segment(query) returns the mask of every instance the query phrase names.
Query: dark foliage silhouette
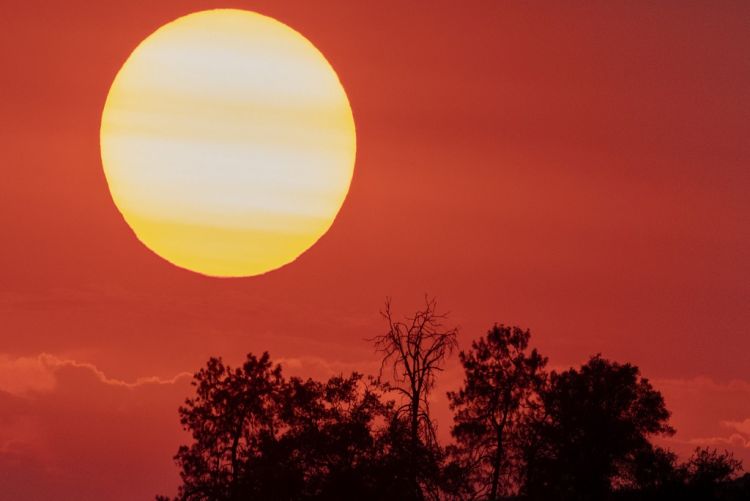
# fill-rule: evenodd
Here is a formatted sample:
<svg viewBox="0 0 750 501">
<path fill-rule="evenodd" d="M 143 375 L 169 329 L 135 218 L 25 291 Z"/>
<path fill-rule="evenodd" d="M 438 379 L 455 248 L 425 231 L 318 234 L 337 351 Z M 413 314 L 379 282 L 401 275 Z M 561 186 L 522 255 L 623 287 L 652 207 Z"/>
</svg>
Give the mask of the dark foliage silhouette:
<svg viewBox="0 0 750 501">
<path fill-rule="evenodd" d="M 181 422 L 193 435 L 193 445 L 180 447 L 175 459 L 180 467 L 183 483 L 177 496 L 180 500 L 291 499 L 348 499 L 352 492 L 359 492 L 362 499 L 379 499 L 389 493 L 381 485 L 384 475 L 389 473 L 390 451 L 388 434 L 383 430 L 380 437 L 374 430 L 375 420 L 385 421 L 391 413 L 392 403 L 383 403 L 376 385 L 368 383 L 360 374 L 333 377 L 324 383 L 296 378 L 284 379 L 279 366 L 273 366 L 265 352 L 260 358 L 250 354 L 242 367 L 234 369 L 224 365 L 220 359 L 211 358 L 206 367 L 195 375 L 196 396 L 180 408 Z"/>
<path fill-rule="evenodd" d="M 737 501 L 750 499 L 750 474 L 740 477 L 741 463 L 726 451 L 699 449 L 682 463 L 673 452 L 655 445 L 652 439 L 674 434 L 663 397 L 633 364 L 620 364 L 596 355 L 578 369 L 546 373 L 547 359 L 529 347 L 530 331 L 497 324 L 458 356 L 465 374 L 461 387 L 447 394 L 454 414 L 453 443 L 441 446 L 428 402 L 438 374 L 457 345 L 457 330 L 444 326 L 445 316 L 436 312 L 435 300 L 427 300 L 424 308 L 401 321 L 394 318 L 388 301 L 382 314 L 388 323 L 386 333 L 372 339 L 383 364 L 378 379 L 355 374 L 334 376 L 325 381 L 283 376 L 281 367 L 272 363 L 268 354 L 248 355 L 241 367 L 231 368 L 215 357 L 194 375 L 195 394 L 179 408 L 181 423 L 191 434 L 192 443 L 180 447 L 175 457 L 183 481 L 174 500 L 343 500 L 374 501 L 449 500 L 670 501 Z"/>
<path fill-rule="evenodd" d="M 653 389 L 649 381 L 641 377 L 638 368 L 629 364 L 620 364 L 595 356 L 578 370 L 572 369 L 560 373 L 552 372 L 547 386 L 540 394 L 544 410 L 543 418 L 533 424 L 526 452 L 527 476 L 524 491 L 531 499 L 588 500 L 603 500 L 608 498 L 614 484 L 629 481 L 635 457 L 652 447 L 649 437 L 674 433 L 668 422 L 669 414 L 660 393 Z"/>
<path fill-rule="evenodd" d="M 682 467 L 690 493 L 694 499 L 721 499 L 730 498 L 733 488 L 727 486 L 728 482 L 742 469 L 741 462 L 733 458 L 732 454 L 725 451 L 721 452 L 715 449 L 697 449 L 694 453 Z M 745 489 L 748 496 L 744 499 L 750 499 L 750 489 Z"/>
<path fill-rule="evenodd" d="M 734 459 L 730 452 L 706 448 L 697 448 L 691 457 L 679 464 L 675 454 L 655 448 L 660 453 L 655 457 L 643 458 L 639 466 L 647 475 L 640 481 L 616 492 L 615 499 L 625 501 L 633 500 L 646 501 L 697 501 L 712 500 L 737 501 L 750 499 L 750 475 L 736 478 L 742 469 L 740 461 Z"/>
<path fill-rule="evenodd" d="M 535 350 L 527 351 L 531 332 L 515 327 L 495 325 L 485 337 L 473 342 L 470 350 L 459 354 L 460 361 L 464 369 L 465 379 L 460 391 L 448 393 L 451 409 L 455 412 L 452 433 L 458 443 L 453 453 L 465 467 L 466 475 L 475 496 L 487 496 L 494 501 L 500 494 L 510 495 L 520 483 L 522 472 L 522 462 L 519 437 L 530 412 L 541 405 L 537 397 L 546 380 L 544 370 L 547 360 Z"/>
<path fill-rule="evenodd" d="M 250 354 L 241 368 L 233 369 L 223 364 L 221 359 L 211 358 L 206 367 L 197 373 L 192 384 L 196 387 L 196 396 L 187 400 L 184 406 L 179 409 L 182 425 L 191 432 L 194 441 L 192 445 L 180 447 L 175 459 L 182 470 L 183 483 L 178 498 L 183 499 L 236 499 L 249 479 L 259 477 L 255 487 L 261 490 L 276 480 L 272 457 L 279 453 L 277 441 L 280 425 L 281 397 L 285 389 L 280 366 L 273 367 L 265 352 L 259 359 Z"/>
</svg>

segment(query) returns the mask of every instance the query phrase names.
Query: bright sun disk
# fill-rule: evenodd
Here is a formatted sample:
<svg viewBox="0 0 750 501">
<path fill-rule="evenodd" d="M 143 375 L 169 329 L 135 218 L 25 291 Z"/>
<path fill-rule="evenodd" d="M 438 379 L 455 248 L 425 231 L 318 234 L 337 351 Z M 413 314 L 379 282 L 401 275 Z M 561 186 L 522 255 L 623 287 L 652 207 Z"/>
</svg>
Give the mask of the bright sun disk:
<svg viewBox="0 0 750 501">
<path fill-rule="evenodd" d="M 139 44 L 121 68 L 110 89 L 103 112 L 100 137 L 103 166 L 113 200 L 138 239 L 158 255 L 180 267 L 211 276 L 248 276 L 264 273 L 291 262 L 312 245 L 329 229 L 347 194 L 353 172 L 356 146 L 355 129 L 350 105 L 338 77 L 323 55 L 304 36 L 274 19 L 249 11 L 225 9 L 194 13 L 167 23 Z"/>
</svg>

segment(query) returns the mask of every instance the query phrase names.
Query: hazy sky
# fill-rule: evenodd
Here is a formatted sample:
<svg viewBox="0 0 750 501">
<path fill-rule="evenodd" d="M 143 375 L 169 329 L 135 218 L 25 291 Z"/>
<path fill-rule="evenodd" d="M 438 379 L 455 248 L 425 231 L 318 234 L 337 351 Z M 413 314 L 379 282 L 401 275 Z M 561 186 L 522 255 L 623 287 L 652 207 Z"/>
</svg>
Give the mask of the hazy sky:
<svg viewBox="0 0 750 501">
<path fill-rule="evenodd" d="M 0 22 L 0 229 L 0 491 L 11 499 L 145 499 L 174 492 L 178 475 L 171 458 L 182 440 L 176 408 L 189 393 L 189 375 L 214 354 L 236 363 L 248 352 L 268 350 L 294 374 L 323 377 L 335 371 L 376 371 L 377 359 L 365 339 L 385 329 L 378 312 L 386 295 L 405 314 L 426 294 L 434 295 L 460 327 L 463 347 L 497 321 L 531 328 L 534 342 L 558 368 L 578 364 L 594 353 L 637 364 L 664 394 L 678 432 L 669 445 L 682 453 L 697 445 L 728 446 L 750 466 L 750 258 L 750 169 L 750 58 L 747 2 L 675 2 L 537 7 L 503 2 L 235 2 L 186 1 L 28 2 L 5 6 Z M 210 279 L 169 265 L 138 242 L 112 202 L 99 158 L 99 124 L 104 101 L 117 70 L 139 42 L 161 25 L 189 12 L 215 7 L 243 7 L 280 19 L 310 39 L 333 64 L 349 96 L 357 128 L 357 161 L 350 193 L 329 233 L 294 263 L 260 278 Z M 435 402 L 443 435 L 450 427 L 443 392 L 461 377 L 452 365 L 442 381 Z"/>
</svg>

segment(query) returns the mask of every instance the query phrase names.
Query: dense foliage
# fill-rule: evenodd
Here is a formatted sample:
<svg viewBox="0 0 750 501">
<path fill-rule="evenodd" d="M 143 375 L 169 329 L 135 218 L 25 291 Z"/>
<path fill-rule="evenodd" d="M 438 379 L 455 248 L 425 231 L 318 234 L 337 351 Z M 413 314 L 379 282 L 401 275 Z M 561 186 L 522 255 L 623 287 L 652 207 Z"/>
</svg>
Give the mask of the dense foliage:
<svg viewBox="0 0 750 501">
<path fill-rule="evenodd" d="M 285 377 L 266 352 L 259 357 L 249 354 L 241 367 L 231 368 L 215 357 L 194 376 L 195 393 L 179 410 L 182 426 L 192 434 L 192 443 L 181 447 L 175 457 L 183 480 L 175 500 L 424 500 L 495 500 L 499 499 L 579 501 L 630 500 L 750 500 L 750 474 L 738 478 L 742 465 L 730 453 L 701 448 L 681 464 L 674 453 L 654 445 L 654 438 L 673 434 L 664 398 L 634 365 L 616 363 L 597 355 L 577 369 L 546 372 L 547 359 L 529 347 L 530 331 L 497 324 L 458 356 L 465 373 L 461 387 L 447 394 L 454 414 L 453 443 L 443 446 L 436 438 L 428 401 L 437 375 L 456 345 L 456 329 L 443 327 L 444 316 L 437 313 L 434 301 L 428 301 L 424 309 L 401 321 L 394 319 L 388 303 L 384 312 L 388 325 L 386 333 L 372 339 L 384 362 L 378 379 L 356 373 L 335 376 L 326 381 Z"/>
</svg>

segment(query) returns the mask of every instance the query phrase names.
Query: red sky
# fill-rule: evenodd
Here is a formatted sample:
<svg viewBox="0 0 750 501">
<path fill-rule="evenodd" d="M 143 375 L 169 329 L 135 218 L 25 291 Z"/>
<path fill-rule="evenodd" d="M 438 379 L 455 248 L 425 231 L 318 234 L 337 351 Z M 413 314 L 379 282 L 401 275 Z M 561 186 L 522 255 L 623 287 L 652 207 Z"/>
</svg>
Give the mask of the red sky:
<svg viewBox="0 0 750 501">
<path fill-rule="evenodd" d="M 745 2 L 580 3 L 562 7 L 500 2 L 341 2 L 73 1 L 5 3 L 0 20 L 0 225 L 0 492 L 9 499 L 146 499 L 174 492 L 178 475 L 171 458 L 181 440 L 176 408 L 189 393 L 188 376 L 214 354 L 237 363 L 247 352 L 268 350 L 293 373 L 321 377 L 340 370 L 375 371 L 377 360 L 365 339 L 384 329 L 377 312 L 387 295 L 404 314 L 418 305 L 424 293 L 435 295 L 460 329 L 464 347 L 496 321 L 532 328 L 535 343 L 558 368 L 578 364 L 594 353 L 637 364 L 664 394 L 678 433 L 669 445 L 682 453 L 699 444 L 729 447 L 750 466 L 750 258 L 750 168 L 750 58 L 750 6 Z M 99 158 L 99 121 L 106 94 L 117 70 L 138 43 L 162 24 L 188 13 L 212 7 L 241 7 L 275 17 L 308 37 L 330 60 L 348 92 L 358 129 L 358 158 L 350 193 L 331 231 L 295 262 L 268 275 L 244 279 L 212 279 L 173 267 L 139 244 L 111 201 Z M 459 380 L 453 366 L 443 378 L 436 402 L 443 434 L 450 426 L 442 394 Z"/>
</svg>

